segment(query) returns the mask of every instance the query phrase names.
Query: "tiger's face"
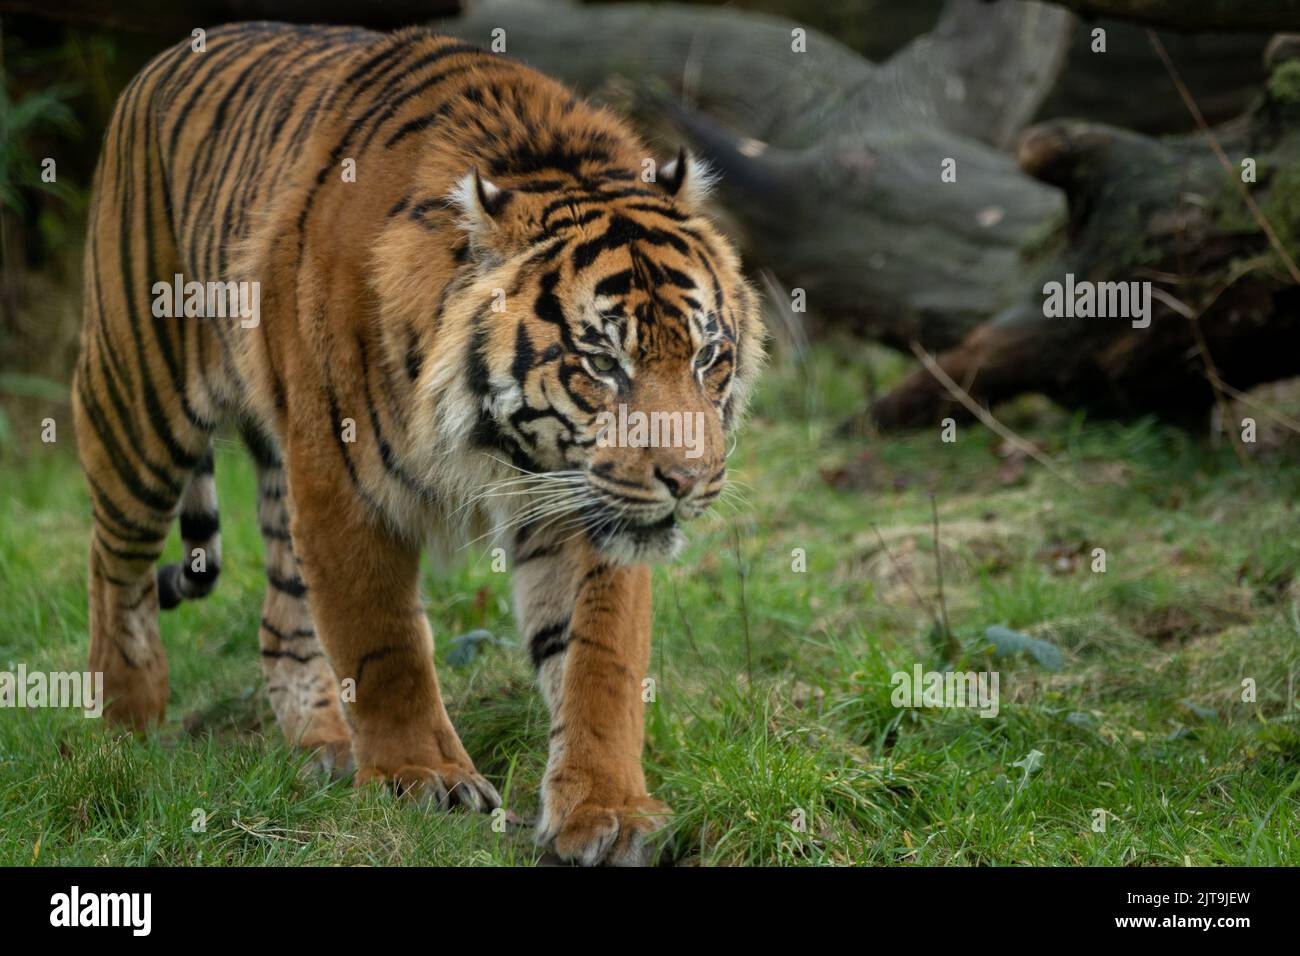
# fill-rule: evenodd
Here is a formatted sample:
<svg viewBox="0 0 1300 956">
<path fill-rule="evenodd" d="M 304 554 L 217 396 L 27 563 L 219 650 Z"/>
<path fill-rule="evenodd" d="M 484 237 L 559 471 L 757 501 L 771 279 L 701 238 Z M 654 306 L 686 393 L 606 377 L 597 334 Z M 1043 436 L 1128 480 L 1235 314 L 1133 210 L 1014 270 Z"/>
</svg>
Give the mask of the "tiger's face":
<svg viewBox="0 0 1300 956">
<path fill-rule="evenodd" d="M 720 496 L 726 481 L 726 444 L 724 420 L 734 390 L 738 352 L 737 329 L 725 316 L 726 292 L 721 292 L 721 309 L 701 252 L 691 249 L 673 263 L 661 247 L 650 253 L 634 242 L 608 250 L 586 281 L 575 282 L 568 296 L 577 334 L 552 373 L 557 389 L 550 408 L 560 411 L 572 428 L 553 432 L 550 457 L 581 473 L 586 527 L 595 545 L 614 557 L 632 561 L 673 556 L 684 539 L 678 523 L 698 516 Z M 549 383 L 535 394 L 551 394 Z"/>
<path fill-rule="evenodd" d="M 502 453 L 514 470 L 507 484 L 520 500 L 520 522 L 535 526 L 549 522 L 567 534 L 583 533 L 612 560 L 629 563 L 672 557 L 685 541 L 679 524 L 703 513 L 722 493 L 726 480 L 727 436 L 739 423 L 763 351 L 756 297 L 743 280 L 733 248 L 694 207 L 700 200 L 702 173 L 683 156 L 662 169 L 658 185 L 615 179 L 552 193 L 497 187 L 474 176 L 463 181 L 457 203 L 470 219 L 471 254 L 480 260 L 479 276 L 459 293 L 474 310 L 466 364 L 467 387 L 475 407 L 475 441 Z"/>
</svg>

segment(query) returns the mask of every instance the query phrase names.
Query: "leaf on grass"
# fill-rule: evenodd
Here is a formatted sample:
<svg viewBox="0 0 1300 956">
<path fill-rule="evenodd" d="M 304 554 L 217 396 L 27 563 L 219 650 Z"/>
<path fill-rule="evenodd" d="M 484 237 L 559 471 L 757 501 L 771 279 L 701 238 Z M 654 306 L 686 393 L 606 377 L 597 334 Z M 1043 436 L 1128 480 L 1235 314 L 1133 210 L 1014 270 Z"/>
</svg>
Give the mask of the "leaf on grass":
<svg viewBox="0 0 1300 956">
<path fill-rule="evenodd" d="M 1203 720 L 1218 721 L 1218 712 L 1215 708 L 1199 705 L 1189 699 L 1185 699 L 1179 702 L 1188 710 L 1197 717 Z"/>
<path fill-rule="evenodd" d="M 1019 767 L 1025 771 L 1025 775 L 1028 776 L 1038 771 L 1041 767 L 1043 757 L 1044 753 L 1033 748 L 1025 757 L 1018 761 L 1013 762 L 1012 766 Z"/>
<path fill-rule="evenodd" d="M 1099 722 L 1097 716 L 1089 712 L 1080 711 L 1076 711 L 1068 714 L 1065 719 L 1067 723 L 1080 728 L 1087 729 L 1095 729 Z"/>
<path fill-rule="evenodd" d="M 995 657 L 1009 657 L 1021 653 L 1029 654 L 1040 665 L 1049 670 L 1060 670 L 1065 662 L 1063 653 L 1054 645 L 1046 641 L 1029 636 L 1005 627 L 995 625 L 986 629 L 984 639 L 992 646 Z"/>
<path fill-rule="evenodd" d="M 483 648 L 499 643 L 495 635 L 490 631 L 483 629 L 477 629 L 451 639 L 447 659 L 448 664 L 455 669 L 462 669 L 471 665 L 476 659 Z"/>
</svg>

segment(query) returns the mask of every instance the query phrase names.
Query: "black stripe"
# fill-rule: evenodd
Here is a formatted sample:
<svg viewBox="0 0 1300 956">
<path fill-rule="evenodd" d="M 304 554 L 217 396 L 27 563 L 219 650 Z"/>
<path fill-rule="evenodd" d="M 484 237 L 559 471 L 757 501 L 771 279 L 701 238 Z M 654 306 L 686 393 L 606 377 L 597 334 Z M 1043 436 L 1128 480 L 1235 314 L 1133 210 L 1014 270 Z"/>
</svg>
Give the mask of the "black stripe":
<svg viewBox="0 0 1300 956">
<path fill-rule="evenodd" d="M 359 689 L 364 671 L 367 665 L 373 661 L 379 660 L 388 656 L 394 652 L 395 648 L 390 646 L 370 652 L 362 656 L 358 661 L 357 668 L 357 672 L 355 677 L 356 683 L 355 689 Z"/>
<path fill-rule="evenodd" d="M 668 206 L 655 203 L 644 202 L 646 203 L 630 203 L 623 207 L 625 209 L 656 214 L 677 222 L 688 222 L 692 217 Z"/>
<path fill-rule="evenodd" d="M 515 560 L 516 566 L 520 566 L 535 560 L 547 557 L 551 557 L 560 553 L 561 549 L 558 544 L 543 545 L 519 555 Z"/>
<path fill-rule="evenodd" d="M 270 623 L 264 616 L 260 622 L 260 626 L 277 639 L 281 641 L 315 636 L 314 630 L 307 628 L 298 628 L 286 634 Z"/>
<path fill-rule="evenodd" d="M 187 542 L 201 542 L 209 540 L 219 532 L 219 516 L 216 511 L 210 512 L 182 512 L 180 516 L 180 529 L 181 537 Z"/>
<path fill-rule="evenodd" d="M 360 95 L 368 90 L 385 75 L 401 64 L 401 59 L 410 49 L 410 43 L 404 39 L 396 38 L 384 38 L 387 44 L 376 54 L 365 61 L 344 78 L 340 86 L 345 89 L 357 83 L 343 107 L 350 107 Z M 386 65 L 363 82 L 359 82 L 377 67 L 386 63 Z"/>
<path fill-rule="evenodd" d="M 400 75 L 389 80 L 373 100 L 374 105 L 368 113 L 367 118 L 375 113 L 381 105 L 387 107 L 375 121 L 361 145 L 361 150 L 365 150 L 384 124 L 394 116 L 398 107 L 413 96 L 440 82 L 448 76 L 464 71 L 467 66 L 457 67 L 429 77 L 395 97 L 392 96 L 401 82 L 411 78 L 420 70 L 433 63 L 461 53 L 477 53 L 497 59 L 473 44 L 453 43 L 440 47 L 418 58 Z"/>
<path fill-rule="evenodd" d="M 206 562 L 204 570 L 200 571 L 193 570 L 193 561 L 187 561 L 182 564 L 182 573 L 189 587 L 189 592 L 187 596 L 198 597 L 206 595 L 214 586 L 219 576 L 221 568 L 218 560 L 212 559 Z"/>
<path fill-rule="evenodd" d="M 265 658 L 277 659 L 288 658 L 300 663 L 305 663 L 323 656 L 320 652 L 310 652 L 306 654 L 299 654 L 292 651 L 284 650 L 273 650 L 263 649 L 260 654 Z"/>
<path fill-rule="evenodd" d="M 156 576 L 148 578 L 138 597 L 129 604 L 123 605 L 123 610 L 133 611 L 140 607 L 143 603 L 156 589 Z"/>
<path fill-rule="evenodd" d="M 342 438 L 342 416 L 338 405 L 337 396 L 331 383 L 327 381 L 326 392 L 330 411 L 331 425 L 336 446 L 342 455 L 347 473 L 356 493 L 375 514 L 385 514 L 381 507 L 364 488 L 348 447 L 348 443 Z"/>
<path fill-rule="evenodd" d="M 569 638 L 568 631 L 570 622 L 566 619 L 565 621 L 547 626 L 531 636 L 528 641 L 530 657 L 535 668 L 539 668 L 546 659 L 564 651 L 568 644 Z"/>
<path fill-rule="evenodd" d="M 101 445 L 106 453 L 110 464 L 118 476 L 124 490 L 146 507 L 159 514 L 169 514 L 180 494 L 174 486 L 163 489 L 156 489 L 148 486 L 133 468 L 132 464 L 119 444 L 109 422 L 85 389 L 84 379 L 78 382 L 82 406 L 89 418 Z"/>
<path fill-rule="evenodd" d="M 91 488 L 93 500 L 105 514 L 101 515 L 96 512 L 96 520 L 124 529 L 126 533 L 108 528 L 114 535 L 122 540 L 140 543 L 146 543 L 164 539 L 167 533 L 166 524 L 161 528 L 152 528 L 136 523 L 126 515 L 95 481 L 94 477 L 86 473 L 87 481 Z M 105 516 L 109 521 L 104 522 Z"/>
<path fill-rule="evenodd" d="M 134 217 L 130 194 L 126 184 L 136 180 L 127 179 L 119 185 L 120 221 L 118 243 L 120 255 L 120 272 L 127 316 L 135 346 L 137 367 L 141 378 L 141 394 L 148 419 L 156 435 L 181 471 L 189 471 L 198 462 L 199 454 L 185 449 L 176 437 L 148 370 L 149 359 L 137 316 L 142 314 L 136 298 L 135 270 L 130 248 Z M 153 151 L 146 149 L 146 166 L 142 179 L 145 198 L 145 234 L 146 248 L 152 250 L 151 224 L 149 214 L 149 198 L 153 191 L 153 184 L 149 176 L 149 154 Z M 131 146 L 127 148 L 128 155 L 133 151 L 135 127 L 140 118 L 134 114 L 128 126 Z M 137 168 L 119 153 L 120 172 Z M 166 359 L 168 346 L 163 335 L 154 335 Z"/>
<path fill-rule="evenodd" d="M 272 470 L 279 469 L 282 464 L 275 442 L 260 428 L 252 422 L 245 422 L 240 429 L 241 436 L 255 463 L 260 470 Z"/>
<path fill-rule="evenodd" d="M 369 372 L 368 351 L 363 337 L 358 334 L 357 343 L 359 349 L 364 397 L 382 464 L 388 474 L 409 490 L 428 501 L 433 501 L 434 497 L 432 490 L 420 482 L 404 470 L 398 462 L 384 433 L 374 401 L 369 381 Z"/>
<path fill-rule="evenodd" d="M 160 541 L 156 549 L 148 551 L 135 551 L 119 549 L 109 544 L 97 530 L 93 533 L 98 546 L 114 557 L 124 561 L 140 561 L 152 564 L 157 560 L 163 549 L 162 543 Z"/>
<path fill-rule="evenodd" d="M 625 295 L 630 291 L 632 275 L 631 269 L 618 272 L 601 279 L 595 286 L 594 295 L 598 297 Z"/>
<path fill-rule="evenodd" d="M 273 589 L 294 597 L 303 597 L 307 591 L 307 587 L 300 577 L 296 576 L 285 578 L 278 575 L 268 570 L 268 582 Z"/>
<path fill-rule="evenodd" d="M 656 246 L 669 245 L 682 254 L 688 253 L 689 247 L 685 241 L 670 232 L 645 226 L 627 217 L 615 214 L 610 216 L 609 226 L 603 235 L 594 238 L 575 247 L 572 254 L 572 261 L 576 273 L 592 265 L 600 253 L 610 249 L 626 247 L 635 242 Z"/>
</svg>

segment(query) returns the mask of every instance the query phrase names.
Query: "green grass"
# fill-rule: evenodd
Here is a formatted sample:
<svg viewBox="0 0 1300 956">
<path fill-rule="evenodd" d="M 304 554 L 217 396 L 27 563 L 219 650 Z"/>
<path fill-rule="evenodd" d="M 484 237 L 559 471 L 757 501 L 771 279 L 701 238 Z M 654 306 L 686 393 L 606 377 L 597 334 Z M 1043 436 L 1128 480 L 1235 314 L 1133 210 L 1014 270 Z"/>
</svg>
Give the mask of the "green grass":
<svg viewBox="0 0 1300 956">
<path fill-rule="evenodd" d="M 681 563 L 655 570 L 655 701 L 648 705 L 646 762 L 653 791 L 676 810 L 665 846 L 679 864 L 1300 864 L 1300 596 L 1297 522 L 1300 452 L 1293 444 L 1258 451 L 1244 467 L 1233 453 L 1153 424 L 1101 425 L 1028 401 L 1003 411 L 1013 427 L 1042 447 L 1077 488 L 1038 466 L 1005 462 L 995 435 L 964 425 L 954 445 L 932 432 L 868 439 L 840 436 L 841 410 L 860 405 L 866 363 L 885 381 L 898 376 L 900 362 L 846 344 L 818 349 L 803 370 L 778 362 L 767 377 L 732 465 L 747 502 L 701 522 Z M 162 617 L 173 682 L 167 725 L 140 742 L 65 710 L 0 711 L 0 864 L 529 864 L 540 859 L 526 829 L 495 831 L 488 818 L 427 813 L 374 791 L 314 780 L 280 740 L 262 686 L 256 632 L 263 585 L 250 467 L 232 440 L 218 451 L 225 562 L 216 593 Z M 89 514 L 64 409 L 57 443 L 0 452 L 0 669 L 80 670 L 86 657 L 85 558 Z M 463 552 L 459 563 L 426 572 L 427 602 L 451 713 L 471 754 L 521 817 L 535 813 L 547 722 L 509 612 L 509 582 L 482 552 Z M 920 661 L 926 669 L 998 670 L 1001 713 L 894 707 L 890 677 Z M 992 659 L 984 631 L 1001 624 L 1057 646 L 1066 663 L 1052 672 L 1024 656 Z M 504 638 L 460 670 L 443 660 L 451 637 L 481 627 Z M 938 508 L 945 606 L 959 648 L 933 637 L 937 586 L 931 494 Z M 1091 571 L 1093 548 L 1106 549 L 1106 572 Z M 804 549 L 806 572 L 792 571 L 795 549 Z M 1242 701 L 1244 680 L 1254 680 L 1256 700 Z"/>
</svg>

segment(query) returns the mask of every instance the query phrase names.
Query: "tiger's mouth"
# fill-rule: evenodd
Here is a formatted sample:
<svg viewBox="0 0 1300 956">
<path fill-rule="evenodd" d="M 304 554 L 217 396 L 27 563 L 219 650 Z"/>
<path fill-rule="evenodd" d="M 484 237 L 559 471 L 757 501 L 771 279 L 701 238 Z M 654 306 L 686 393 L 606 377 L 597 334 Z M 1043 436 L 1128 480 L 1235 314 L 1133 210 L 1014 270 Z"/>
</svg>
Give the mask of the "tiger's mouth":
<svg viewBox="0 0 1300 956">
<path fill-rule="evenodd" d="M 686 536 L 678 526 L 678 518 L 674 510 L 654 522 L 642 523 L 608 514 L 593 515 L 594 520 L 589 523 L 589 535 L 594 547 L 616 563 L 629 564 L 671 560 L 679 554 L 686 541 Z"/>
</svg>

